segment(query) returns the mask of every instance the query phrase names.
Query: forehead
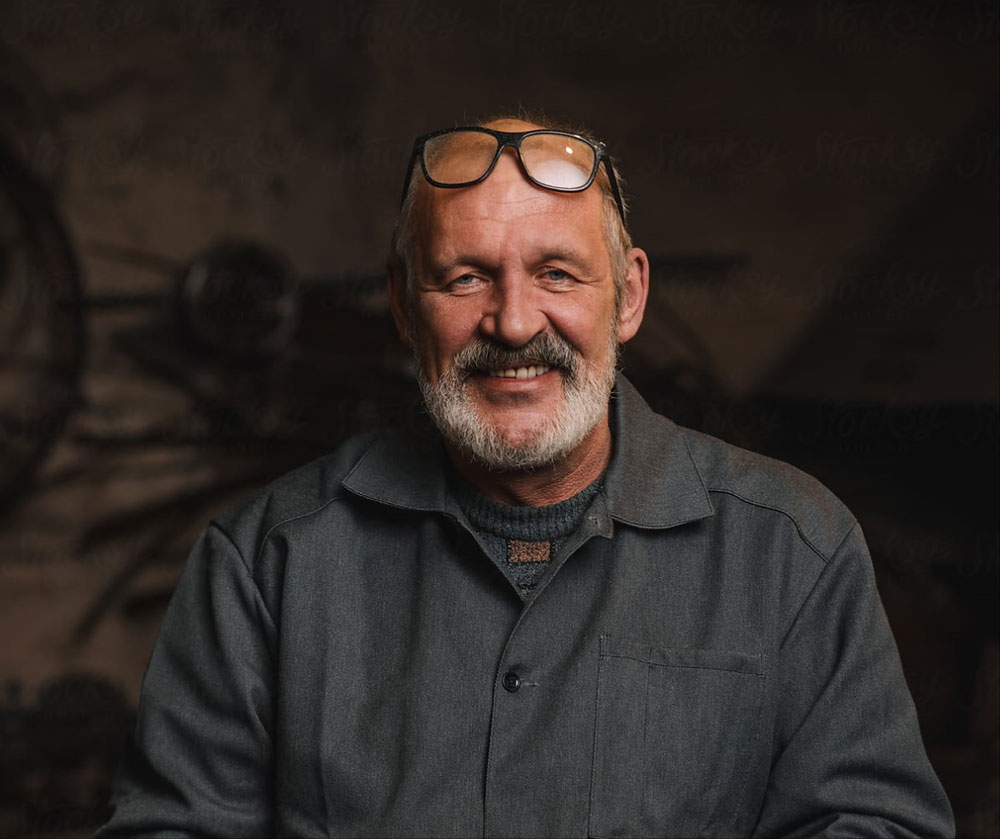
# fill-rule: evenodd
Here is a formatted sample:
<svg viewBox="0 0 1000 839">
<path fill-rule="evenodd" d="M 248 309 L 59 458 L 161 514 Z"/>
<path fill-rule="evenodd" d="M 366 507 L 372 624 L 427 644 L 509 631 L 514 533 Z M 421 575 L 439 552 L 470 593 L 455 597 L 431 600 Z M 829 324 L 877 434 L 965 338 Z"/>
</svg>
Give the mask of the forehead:
<svg viewBox="0 0 1000 839">
<path fill-rule="evenodd" d="M 484 127 L 491 128 L 498 131 L 507 132 L 518 132 L 535 130 L 544 128 L 543 126 L 518 119 L 509 118 L 489 121 L 483 124 Z"/>
<path fill-rule="evenodd" d="M 588 190 L 578 193 L 561 193 L 535 186 L 525 178 L 514 156 L 508 151 L 502 155 L 491 175 L 484 181 L 473 186 L 454 189 L 437 188 L 423 182 L 417 197 L 417 245 L 424 252 L 458 251 L 474 247 L 497 249 L 506 245 L 532 251 L 572 246 L 574 251 L 607 250 L 603 230 L 603 201 L 599 190 Z"/>
</svg>

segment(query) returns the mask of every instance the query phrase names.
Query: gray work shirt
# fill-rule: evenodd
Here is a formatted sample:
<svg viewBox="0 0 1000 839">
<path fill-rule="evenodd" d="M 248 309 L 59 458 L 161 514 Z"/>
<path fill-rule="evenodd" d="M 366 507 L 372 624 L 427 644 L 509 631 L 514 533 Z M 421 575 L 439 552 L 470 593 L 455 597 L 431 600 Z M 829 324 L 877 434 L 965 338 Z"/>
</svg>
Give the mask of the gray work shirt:
<svg viewBox="0 0 1000 839">
<path fill-rule="evenodd" d="M 928 762 L 860 529 L 851 514 L 820 484 L 793 468 L 684 429 L 653 413 L 626 380 L 619 378 L 612 404 L 615 449 L 604 487 L 527 604 L 488 555 L 448 491 L 441 443 L 407 434 L 367 435 L 290 474 L 210 525 L 192 552 L 164 621 L 146 674 L 136 732 L 117 781 L 115 814 L 102 834 L 341 836 L 938 836 L 954 832 L 948 802 Z"/>
</svg>

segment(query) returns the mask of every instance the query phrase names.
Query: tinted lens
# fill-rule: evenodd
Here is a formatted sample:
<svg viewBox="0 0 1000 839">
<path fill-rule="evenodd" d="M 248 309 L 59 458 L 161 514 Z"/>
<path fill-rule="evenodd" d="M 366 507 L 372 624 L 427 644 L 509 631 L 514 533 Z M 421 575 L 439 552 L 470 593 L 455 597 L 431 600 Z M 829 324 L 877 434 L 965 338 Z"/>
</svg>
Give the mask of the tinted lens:
<svg viewBox="0 0 1000 839">
<path fill-rule="evenodd" d="M 471 131 L 462 131 L 441 135 L 428 140 L 424 146 L 423 157 L 427 176 L 433 181 L 445 184 L 462 184 L 478 180 L 489 168 L 498 147 L 498 140 L 487 133 Z"/>
<path fill-rule="evenodd" d="M 520 147 L 521 157 L 526 170 L 532 178 L 547 187 L 564 190 L 580 189 L 587 185 L 595 172 L 595 154 L 593 149 L 583 141 L 560 134 L 541 133 L 524 137 Z"/>
</svg>

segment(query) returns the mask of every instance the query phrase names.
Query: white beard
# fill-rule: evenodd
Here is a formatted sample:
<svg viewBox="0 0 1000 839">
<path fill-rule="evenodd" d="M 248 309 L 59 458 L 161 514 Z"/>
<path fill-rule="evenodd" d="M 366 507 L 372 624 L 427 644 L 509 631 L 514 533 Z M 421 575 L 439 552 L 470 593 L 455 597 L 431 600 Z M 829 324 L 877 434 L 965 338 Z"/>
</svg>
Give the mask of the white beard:
<svg viewBox="0 0 1000 839">
<path fill-rule="evenodd" d="M 500 427 L 491 424 L 480 412 L 470 391 L 468 375 L 460 363 L 461 352 L 435 385 L 429 382 L 418 359 L 418 381 L 428 410 L 445 440 L 473 460 L 494 471 L 516 471 L 536 469 L 558 462 L 568 456 L 606 416 L 614 382 L 619 348 L 615 331 L 611 329 L 605 361 L 598 367 L 588 364 L 561 338 L 554 338 L 572 353 L 575 370 L 561 370 L 563 393 L 562 404 L 527 435 L 521 434 L 514 440 Z"/>
</svg>

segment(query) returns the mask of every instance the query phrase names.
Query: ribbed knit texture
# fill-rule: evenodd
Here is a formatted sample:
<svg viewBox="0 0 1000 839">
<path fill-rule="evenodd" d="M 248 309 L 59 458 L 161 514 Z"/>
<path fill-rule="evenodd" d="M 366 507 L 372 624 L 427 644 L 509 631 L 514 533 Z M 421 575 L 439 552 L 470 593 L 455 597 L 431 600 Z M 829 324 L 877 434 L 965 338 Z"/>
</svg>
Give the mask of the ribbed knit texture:
<svg viewBox="0 0 1000 839">
<path fill-rule="evenodd" d="M 602 489 L 603 475 L 579 493 L 559 503 L 539 507 L 507 505 L 486 497 L 460 477 L 453 475 L 452 486 L 455 497 L 495 560 L 506 568 L 520 590 L 522 597 L 528 598 L 544 574 L 562 543 L 578 529 L 593 498 Z"/>
</svg>

